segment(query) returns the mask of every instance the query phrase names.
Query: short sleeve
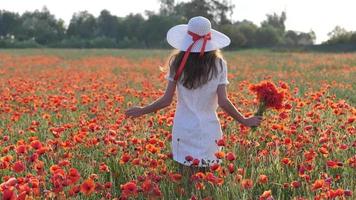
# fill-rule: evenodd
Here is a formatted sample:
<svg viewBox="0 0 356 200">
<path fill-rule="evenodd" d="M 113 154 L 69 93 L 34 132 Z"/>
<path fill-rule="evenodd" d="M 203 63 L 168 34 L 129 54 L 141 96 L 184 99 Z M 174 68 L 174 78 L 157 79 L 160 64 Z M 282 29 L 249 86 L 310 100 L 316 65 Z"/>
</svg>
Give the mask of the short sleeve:
<svg viewBox="0 0 356 200">
<path fill-rule="evenodd" d="M 165 76 L 165 80 L 166 79 L 170 81 L 174 81 L 174 78 L 170 76 L 170 75 L 169 71 Z"/>
<path fill-rule="evenodd" d="M 219 80 L 219 84 L 227 84 L 225 85 L 229 84 L 228 78 L 227 75 L 228 74 L 227 71 L 227 65 L 225 60 L 221 60 L 221 63 L 219 60 L 219 64 L 223 65 L 222 66 L 222 72 L 220 73 Z"/>
<path fill-rule="evenodd" d="M 166 79 L 170 81 L 174 81 L 174 74 L 172 70 L 173 70 L 172 67 L 169 67 L 169 69 L 166 74 L 165 76 L 165 80 Z"/>
</svg>

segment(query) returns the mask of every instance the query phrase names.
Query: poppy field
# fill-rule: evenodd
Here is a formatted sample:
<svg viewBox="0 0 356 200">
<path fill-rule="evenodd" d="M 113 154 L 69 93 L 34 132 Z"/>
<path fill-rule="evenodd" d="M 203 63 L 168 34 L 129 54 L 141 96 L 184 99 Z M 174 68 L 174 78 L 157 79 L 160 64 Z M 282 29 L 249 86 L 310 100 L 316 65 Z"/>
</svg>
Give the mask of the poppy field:
<svg viewBox="0 0 356 200">
<path fill-rule="evenodd" d="M 258 108 L 258 101 L 249 88 L 263 80 L 272 82 L 284 92 L 283 103 L 279 110 L 267 109 L 260 127 L 253 130 L 236 122 L 221 109 L 217 110 L 224 136 L 218 143 L 223 149 L 215 155 L 223 161 L 212 165 L 207 172 L 198 172 L 189 177 L 181 172 L 177 163 L 172 160 L 170 143 L 176 100 L 168 107 L 156 112 L 136 118 L 127 118 L 124 113 L 130 106 L 146 106 L 163 95 L 167 84 L 165 63 L 170 52 L 163 50 L 0 50 L 0 197 L 5 200 L 26 199 L 218 199 L 258 199 L 262 200 L 283 199 L 356 199 L 356 53 L 282 53 L 256 50 L 223 52 L 228 65 L 228 78 L 230 83 L 227 87 L 230 100 L 245 116 L 252 116 Z M 187 156 L 186 161 L 193 164 L 194 158 Z"/>
</svg>

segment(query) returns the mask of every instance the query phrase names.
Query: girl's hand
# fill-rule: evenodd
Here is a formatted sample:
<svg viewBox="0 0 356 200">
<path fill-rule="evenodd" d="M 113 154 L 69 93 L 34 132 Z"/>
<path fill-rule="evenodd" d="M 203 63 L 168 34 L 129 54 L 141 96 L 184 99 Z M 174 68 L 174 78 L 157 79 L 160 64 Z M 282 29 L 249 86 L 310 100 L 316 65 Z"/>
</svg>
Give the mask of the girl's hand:
<svg viewBox="0 0 356 200">
<path fill-rule="evenodd" d="M 128 117 L 132 117 L 135 118 L 140 116 L 144 114 L 143 113 L 142 107 L 133 107 L 129 109 L 128 110 L 127 109 L 125 113 Z"/>
<path fill-rule="evenodd" d="M 262 116 L 252 116 L 254 117 L 245 118 L 243 122 L 243 123 L 245 126 L 254 127 L 259 126 L 262 120 Z"/>
</svg>

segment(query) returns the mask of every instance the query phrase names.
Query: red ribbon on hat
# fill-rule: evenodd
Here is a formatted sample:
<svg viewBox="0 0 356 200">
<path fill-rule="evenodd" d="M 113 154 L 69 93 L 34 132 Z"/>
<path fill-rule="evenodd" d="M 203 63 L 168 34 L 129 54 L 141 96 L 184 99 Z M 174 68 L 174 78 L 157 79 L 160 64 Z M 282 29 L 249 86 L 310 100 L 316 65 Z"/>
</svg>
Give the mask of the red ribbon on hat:
<svg viewBox="0 0 356 200">
<path fill-rule="evenodd" d="M 210 32 L 207 34 L 202 36 L 197 34 L 190 31 L 188 31 L 188 34 L 192 36 L 193 42 L 187 49 L 185 52 L 185 53 L 178 69 L 175 75 L 174 80 L 177 81 L 182 72 L 184 68 L 189 55 L 191 51 L 191 50 L 198 40 L 203 39 L 203 44 L 200 51 L 200 57 L 204 55 L 206 44 L 208 40 L 211 40 L 211 32 Z"/>
</svg>

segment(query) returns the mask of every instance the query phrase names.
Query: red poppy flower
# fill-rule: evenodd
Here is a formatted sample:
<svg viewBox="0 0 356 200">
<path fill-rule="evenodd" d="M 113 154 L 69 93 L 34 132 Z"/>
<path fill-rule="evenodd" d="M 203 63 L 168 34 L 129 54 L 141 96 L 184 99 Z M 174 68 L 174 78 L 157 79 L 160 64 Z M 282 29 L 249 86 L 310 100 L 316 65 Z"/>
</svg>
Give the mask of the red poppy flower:
<svg viewBox="0 0 356 200">
<path fill-rule="evenodd" d="M 180 182 L 181 178 L 182 180 L 182 175 L 177 173 L 172 173 L 168 175 L 170 176 L 170 177 L 173 182 Z"/>
<path fill-rule="evenodd" d="M 267 190 L 269 191 L 264 191 L 262 195 L 261 195 L 259 199 L 262 200 L 267 200 L 270 196 L 271 198 L 272 193 L 271 190 Z"/>
<path fill-rule="evenodd" d="M 151 180 L 147 179 L 142 183 L 141 189 L 142 187 L 143 192 L 147 193 L 151 191 L 153 186 L 153 184 Z"/>
<path fill-rule="evenodd" d="M 230 152 L 229 151 L 226 155 L 226 159 L 230 161 L 232 161 L 236 159 L 236 157 L 234 153 Z"/>
<path fill-rule="evenodd" d="M 241 182 L 241 186 L 245 189 L 251 189 L 253 186 L 253 181 L 250 179 L 243 179 Z"/>
<path fill-rule="evenodd" d="M 99 170 L 102 172 L 109 172 L 110 171 L 108 167 L 105 163 L 101 163 L 99 167 Z"/>
<path fill-rule="evenodd" d="M 14 163 L 13 167 L 12 167 L 15 172 L 19 173 L 25 170 L 25 166 L 23 162 L 22 161 L 18 161 Z"/>
<path fill-rule="evenodd" d="M 259 108 L 256 114 L 257 115 L 263 115 L 263 112 L 268 108 L 280 109 L 284 107 L 282 105 L 284 97 L 284 92 L 280 90 L 278 90 L 274 84 L 275 83 L 273 83 L 269 81 L 263 81 L 258 84 L 252 85 L 250 85 L 249 89 L 254 93 L 257 95 L 257 99 L 258 99 L 260 103 Z"/>
<path fill-rule="evenodd" d="M 298 181 L 292 181 L 291 183 L 291 187 L 295 188 L 299 188 L 301 185 L 302 184 Z"/>
<path fill-rule="evenodd" d="M 219 151 L 215 153 L 215 156 L 219 159 L 221 159 L 225 157 L 225 153 L 221 151 Z"/>
<path fill-rule="evenodd" d="M 128 162 L 131 158 L 131 156 L 129 154 L 125 153 L 121 156 L 120 163 L 121 164 L 123 164 Z"/>
<path fill-rule="evenodd" d="M 131 181 L 132 182 L 129 182 L 120 186 L 121 189 L 124 195 L 135 195 L 133 196 L 137 195 L 138 191 L 138 190 L 137 186 L 135 182 Z"/>
<path fill-rule="evenodd" d="M 200 160 L 198 159 L 193 159 L 192 165 L 194 166 L 198 166 L 200 162 Z"/>
<path fill-rule="evenodd" d="M 231 174 L 235 172 L 235 168 L 233 163 L 229 163 L 228 168 L 228 169 Z"/>
<path fill-rule="evenodd" d="M 259 183 L 264 184 L 268 182 L 268 176 L 267 176 L 263 174 L 259 176 Z"/>
<path fill-rule="evenodd" d="M 25 145 L 20 145 L 16 147 L 16 153 L 19 154 L 25 154 L 27 151 L 27 146 Z"/>
<path fill-rule="evenodd" d="M 288 157 L 287 159 L 286 157 L 282 159 L 282 163 L 286 165 L 292 164 L 290 163 L 292 162 Z"/>
<path fill-rule="evenodd" d="M 14 193 L 14 188 L 12 187 L 8 189 L 5 189 L 2 193 L 2 199 L 5 200 L 16 200 L 17 198 L 17 196 L 15 192 Z"/>
<path fill-rule="evenodd" d="M 189 162 L 193 160 L 193 157 L 189 155 L 185 157 L 185 160 Z"/>
<path fill-rule="evenodd" d="M 215 171 L 219 169 L 220 167 L 220 165 L 216 163 L 215 163 L 211 165 L 210 168 L 212 171 Z"/>
<path fill-rule="evenodd" d="M 73 168 L 70 168 L 68 173 L 67 177 L 71 182 L 71 184 L 73 184 L 77 182 L 78 180 L 79 182 L 80 177 L 81 177 L 77 169 Z"/>
<path fill-rule="evenodd" d="M 325 182 L 324 180 L 320 179 L 318 180 L 316 180 L 312 185 L 312 189 L 313 191 L 318 189 L 322 188 Z"/>
<path fill-rule="evenodd" d="M 92 194 L 95 190 L 95 184 L 93 180 L 89 178 L 90 179 L 86 179 L 82 184 L 81 183 L 80 190 L 83 194 L 88 195 Z"/>
</svg>

